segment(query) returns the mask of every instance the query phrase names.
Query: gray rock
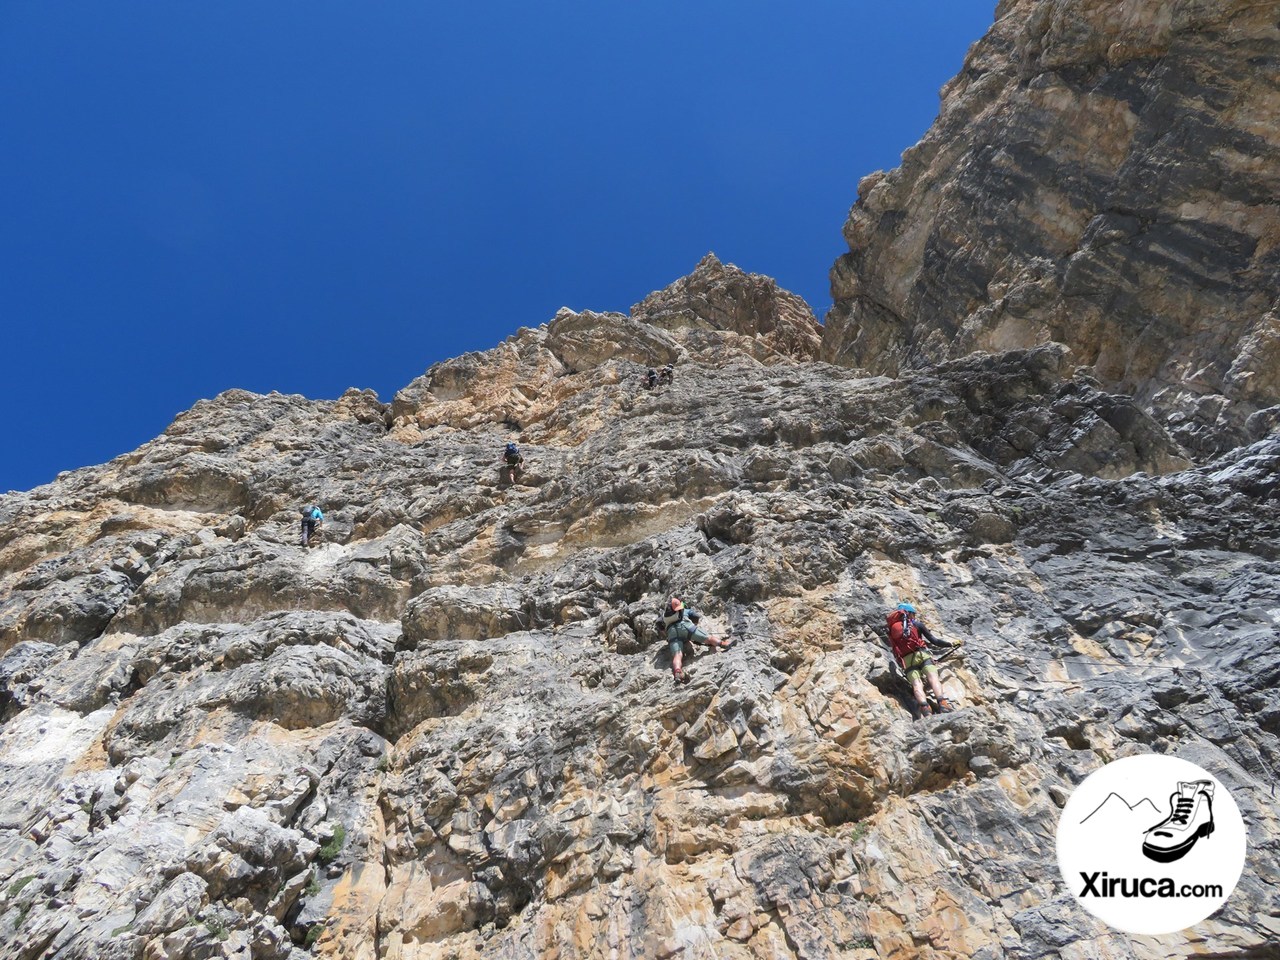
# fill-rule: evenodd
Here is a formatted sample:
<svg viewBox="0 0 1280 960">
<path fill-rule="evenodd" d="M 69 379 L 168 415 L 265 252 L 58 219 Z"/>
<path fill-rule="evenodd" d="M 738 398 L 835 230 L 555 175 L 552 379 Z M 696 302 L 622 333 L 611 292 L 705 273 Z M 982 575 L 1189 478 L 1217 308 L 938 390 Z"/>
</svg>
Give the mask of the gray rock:
<svg viewBox="0 0 1280 960">
<path fill-rule="evenodd" d="M 1265 272 L 1248 243 L 1270 147 L 1252 177 L 1196 180 L 1213 158 L 1196 147 L 1189 101 L 1218 102 L 1236 50 L 1212 54 L 1219 14 L 1234 9 L 1240 49 L 1256 48 L 1256 10 L 1224 3 L 1176 5 L 1153 27 L 1147 7 L 1111 18 L 1091 0 L 1010 3 L 948 95 L 939 127 L 896 173 L 868 179 L 848 231 L 859 252 L 833 275 L 840 301 L 825 333 L 798 298 L 713 258 L 623 315 L 562 310 L 550 324 L 431 368 L 384 405 L 368 390 L 330 401 L 232 391 L 198 404 L 142 449 L 0 502 L 0 954 L 65 960 L 309 955 L 398 957 L 665 956 L 978 958 L 1264 956 L 1275 938 L 1274 823 L 1263 810 L 1280 753 L 1275 700 L 1280 439 L 1268 433 L 1267 336 L 1246 314 Z M 1250 859 L 1238 888 L 1213 921 L 1152 943 L 1110 935 L 1064 898 L 1053 857 L 1054 828 L 1073 787 L 1109 758 L 1150 750 L 1193 758 L 1227 785 L 1250 820 Z M 885 649 L 884 613 L 911 598 L 940 635 L 965 644 L 940 670 L 957 712 L 916 721 Z M 708 633 L 736 638 L 727 652 L 690 651 L 687 684 L 673 684 L 659 609 L 674 592 L 702 610 Z M 1093 109 L 1138 116 L 1133 149 L 1108 144 Z M 327 516 L 318 545 L 298 546 L 298 507 L 314 502 Z M 498 477 L 498 453 L 510 438 L 522 445 L 527 468 L 514 485 Z M 948 165 L 956 175 L 929 214 L 911 193 Z M 1089 207 L 1104 183 L 1149 191 L 1148 201 Z M 1051 141 L 1071 157 L 1088 132 L 1102 155 L 1080 166 L 1033 148 Z M 675 362 L 675 382 L 647 391 L 639 377 L 654 362 Z M 1147 268 L 1151 308 L 1138 319 L 1131 292 Z M 1089 304 L 1099 290 L 1114 290 L 1114 326 Z M 1173 342 L 1183 320 L 1223 333 Z M 967 124 L 1000 126 L 985 154 Z M 1202 307 L 1212 298 L 1235 319 L 1219 329 Z M 1041 182 L 1059 183 L 1061 206 L 1039 204 Z M 1187 357 L 1210 372 L 1183 389 Z M 1226 190 L 1244 207 L 1201 206 Z M 1197 163 L 1146 165 L 1168 151 Z M 1170 144 L 1151 140 L 1164 115 Z"/>
<path fill-rule="evenodd" d="M 186 925 L 196 917 L 207 903 L 208 884 L 200 877 L 192 873 L 183 873 L 175 877 L 146 908 L 139 913 L 133 924 L 132 932 L 140 936 L 151 936 L 170 932 Z"/>
<path fill-rule="evenodd" d="M 850 250 L 831 268 L 834 307 L 825 320 L 823 359 L 892 374 L 981 350 L 996 354 L 1058 340 L 1106 389 L 1133 395 L 1135 406 L 1168 424 L 1181 445 L 1203 456 L 1261 437 L 1258 415 L 1280 400 L 1280 337 L 1276 337 L 1277 269 L 1270 202 L 1280 184 L 1280 144 L 1233 104 L 1272 101 L 1274 88 L 1255 67 L 1276 57 L 1271 12 L 1246 0 L 1213 0 L 1205 3 L 1125 5 L 1123 16 L 1104 0 L 1032 0 L 1002 5 L 992 28 L 969 52 L 962 72 L 945 87 L 939 117 L 920 143 L 905 152 L 900 168 L 864 177 L 843 231 Z M 1116 440 L 1097 422 L 1081 425 L 1100 454 Z"/>
</svg>

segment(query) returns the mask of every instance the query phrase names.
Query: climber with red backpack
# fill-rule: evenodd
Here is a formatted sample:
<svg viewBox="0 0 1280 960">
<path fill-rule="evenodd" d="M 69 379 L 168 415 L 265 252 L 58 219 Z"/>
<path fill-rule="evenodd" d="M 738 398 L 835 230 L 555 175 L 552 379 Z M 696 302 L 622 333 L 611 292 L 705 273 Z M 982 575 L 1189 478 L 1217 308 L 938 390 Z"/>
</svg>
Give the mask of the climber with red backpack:
<svg viewBox="0 0 1280 960">
<path fill-rule="evenodd" d="M 901 603 L 887 617 L 889 637 L 893 653 L 911 687 L 919 717 L 934 713 L 924 692 L 923 680 L 927 681 L 941 712 L 950 712 L 955 709 L 943 692 L 936 665 L 928 649 L 930 645 L 943 649 L 953 649 L 961 645 L 946 642 L 935 637 L 919 617 L 913 603 Z"/>
</svg>

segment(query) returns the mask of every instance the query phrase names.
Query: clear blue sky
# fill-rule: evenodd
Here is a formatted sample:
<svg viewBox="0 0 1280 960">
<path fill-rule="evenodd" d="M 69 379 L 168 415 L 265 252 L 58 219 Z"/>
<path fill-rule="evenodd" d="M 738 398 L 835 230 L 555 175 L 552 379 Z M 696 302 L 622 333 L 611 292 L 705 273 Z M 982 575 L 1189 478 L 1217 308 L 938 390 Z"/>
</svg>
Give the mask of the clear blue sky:
<svg viewBox="0 0 1280 960">
<path fill-rule="evenodd" d="M 493 345 L 520 326 L 546 322 L 559 307 L 623 310 L 688 271 L 709 250 L 749 271 L 770 274 L 822 312 L 829 306 L 827 270 L 844 248 L 839 231 L 863 174 L 896 164 L 937 115 L 939 89 L 991 22 L 995 0 L 667 0 L 436 3 L 219 0 L 215 3 L 10 0 L 0 6 L 0 304 L 6 343 L 0 434 L 0 490 L 34 487 L 63 470 L 107 460 L 150 439 L 193 402 L 232 387 L 334 398 L 348 386 L 373 387 L 384 400 L 437 360 Z"/>
</svg>

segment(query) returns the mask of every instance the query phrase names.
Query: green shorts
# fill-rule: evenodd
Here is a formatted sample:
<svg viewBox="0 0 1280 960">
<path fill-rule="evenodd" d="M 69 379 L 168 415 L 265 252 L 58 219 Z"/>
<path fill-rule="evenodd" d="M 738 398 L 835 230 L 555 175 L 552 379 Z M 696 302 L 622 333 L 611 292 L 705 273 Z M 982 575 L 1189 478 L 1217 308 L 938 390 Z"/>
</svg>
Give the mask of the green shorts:
<svg viewBox="0 0 1280 960">
<path fill-rule="evenodd" d="M 674 624 L 668 628 L 667 639 L 669 653 L 673 656 L 682 652 L 685 643 L 695 643 L 706 646 L 710 636 L 699 628 L 694 628 L 684 623 Z"/>
<path fill-rule="evenodd" d="M 914 683 L 923 679 L 923 677 L 937 672 L 938 668 L 933 661 L 929 652 L 922 649 L 913 652 L 903 659 L 903 671 L 909 683 Z"/>
</svg>

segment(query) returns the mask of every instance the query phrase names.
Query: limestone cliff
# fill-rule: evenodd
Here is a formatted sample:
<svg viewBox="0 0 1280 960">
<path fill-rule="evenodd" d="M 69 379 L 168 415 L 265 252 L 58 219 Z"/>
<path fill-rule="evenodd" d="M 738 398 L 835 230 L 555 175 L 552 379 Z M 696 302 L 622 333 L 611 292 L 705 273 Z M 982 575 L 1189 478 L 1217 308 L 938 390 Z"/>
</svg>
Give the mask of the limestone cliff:
<svg viewBox="0 0 1280 960">
<path fill-rule="evenodd" d="M 1280 29 L 1280 5 L 1268 0 L 1002 0 L 991 32 L 971 49 L 961 73 L 944 88 L 940 116 L 922 141 L 904 153 L 901 168 L 865 177 L 844 230 L 850 250 L 831 270 L 834 306 L 828 319 L 822 355 L 832 361 L 887 374 L 978 350 L 997 352 L 1059 341 L 1109 389 L 1124 391 L 1167 423 L 1184 447 L 1209 454 L 1267 435 L 1280 421 Z"/>
<path fill-rule="evenodd" d="M 1280 751 L 1280 526 L 1277 352 L 1277 3 L 1226 0 L 1008 0 L 945 94 L 938 124 L 895 172 L 867 177 L 845 230 L 852 251 L 832 271 L 836 305 L 823 329 L 799 297 L 713 258 L 624 314 L 564 311 L 490 349 L 436 364 L 385 403 L 365 390 L 330 401 L 232 391 L 198 404 L 140 450 L 0 500 L 0 956 L 25 960 L 744 958 L 990 960 L 1278 956 L 1280 824 L 1272 794 Z M 1212 771 L 1242 806 L 1250 838 L 1241 885 L 1211 919 L 1167 938 L 1120 936 L 1084 914 L 1060 881 L 1053 831 L 1071 789 L 1110 758 L 1153 751 L 1181 755 Z M 907 597 L 964 650 L 942 672 L 959 712 L 914 721 L 883 642 L 885 610 Z M 654 613 L 677 591 L 738 643 L 691 662 L 691 684 L 674 684 Z M 314 503 L 326 512 L 319 545 L 299 546 L 299 508 Z M 514 439 L 527 459 L 518 484 L 503 482 L 498 455 Z M 669 363 L 675 383 L 646 391 L 644 368 Z"/>
<path fill-rule="evenodd" d="M 1271 956 L 1280 927 L 1276 814 L 1267 792 L 1280 736 L 1276 484 L 1280 439 L 1272 438 L 1193 467 L 1164 426 L 1076 369 L 1064 346 L 958 359 L 894 380 L 817 362 L 818 327 L 797 297 L 713 259 L 624 315 L 564 312 L 490 350 L 438 364 L 386 404 L 355 390 L 335 402 L 233 391 L 199 404 L 140 450 L 0 503 L 0 955 L 27 960 L 114 960 L 509 957 L 965 958 Z M 1130 940 L 1089 919 L 1062 887 L 1053 854 L 1055 819 L 1073 785 L 1109 758 L 1156 749 L 1193 758 L 1229 785 L 1249 818 L 1250 860 L 1239 888 L 1215 918 L 1172 938 Z M 909 596 L 969 652 L 944 672 L 960 712 L 913 722 L 879 635 L 886 607 Z M 688 685 L 674 685 L 652 616 L 673 589 L 741 638 L 730 652 L 696 658 Z M 298 546 L 298 507 L 313 502 L 327 512 L 320 546 Z M 528 466 L 518 485 L 502 485 L 497 456 L 508 438 L 521 443 Z M 640 386 L 645 365 L 673 361 L 675 384 L 650 392 Z"/>
</svg>

